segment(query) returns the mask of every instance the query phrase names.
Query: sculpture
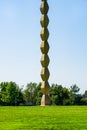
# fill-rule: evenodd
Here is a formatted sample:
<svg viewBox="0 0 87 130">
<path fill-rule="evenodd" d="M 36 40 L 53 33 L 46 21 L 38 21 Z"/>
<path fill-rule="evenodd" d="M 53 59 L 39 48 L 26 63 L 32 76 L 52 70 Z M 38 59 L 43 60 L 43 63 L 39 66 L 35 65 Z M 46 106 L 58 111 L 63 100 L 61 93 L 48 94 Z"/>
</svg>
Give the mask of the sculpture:
<svg viewBox="0 0 87 130">
<path fill-rule="evenodd" d="M 40 10 L 42 14 L 40 21 L 42 28 L 40 34 L 42 41 L 41 46 L 40 48 L 42 53 L 41 60 L 42 68 L 41 73 L 41 77 L 43 81 L 42 82 L 41 88 L 43 95 L 41 101 L 41 106 L 50 105 L 50 103 L 49 94 L 50 86 L 48 82 L 49 76 L 50 74 L 48 69 L 49 61 L 50 61 L 49 58 L 48 53 L 49 49 L 49 45 L 47 40 L 48 40 L 49 35 L 49 31 L 48 31 L 47 27 L 49 23 L 49 19 L 47 15 L 49 8 L 47 1 L 48 0 L 42 0 L 40 8 Z"/>
</svg>

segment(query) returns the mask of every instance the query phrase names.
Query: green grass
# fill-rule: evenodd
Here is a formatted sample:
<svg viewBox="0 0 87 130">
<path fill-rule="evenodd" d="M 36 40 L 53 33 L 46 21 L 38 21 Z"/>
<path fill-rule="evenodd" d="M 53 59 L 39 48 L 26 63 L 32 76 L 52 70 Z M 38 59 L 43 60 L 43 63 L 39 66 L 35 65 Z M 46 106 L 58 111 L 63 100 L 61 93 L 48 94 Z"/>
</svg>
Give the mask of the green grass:
<svg viewBox="0 0 87 130">
<path fill-rule="evenodd" d="M 40 107 L 0 107 L 0 130 L 35 130 L 33 129 L 40 130 L 87 130 L 87 107 L 85 106 L 58 106 L 52 107 L 54 106 L 46 107 L 42 107 L 38 106 Z"/>
</svg>

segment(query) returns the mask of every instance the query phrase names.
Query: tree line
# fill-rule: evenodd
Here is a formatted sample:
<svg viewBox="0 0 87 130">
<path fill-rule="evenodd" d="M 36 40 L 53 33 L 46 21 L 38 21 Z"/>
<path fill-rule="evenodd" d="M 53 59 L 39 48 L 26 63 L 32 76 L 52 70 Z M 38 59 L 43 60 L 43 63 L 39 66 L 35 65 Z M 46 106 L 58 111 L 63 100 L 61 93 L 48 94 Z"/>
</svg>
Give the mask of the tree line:
<svg viewBox="0 0 87 130">
<path fill-rule="evenodd" d="M 42 95 L 41 88 L 41 83 L 32 83 L 32 82 L 27 84 L 25 89 L 22 88 L 14 82 L 10 81 L 12 82 L 1 82 L 0 85 L 0 105 L 5 106 L 10 106 L 27 105 L 40 105 Z M 52 84 L 50 88 L 50 92 L 49 93 L 51 105 L 87 105 L 87 90 L 85 90 L 84 94 L 79 94 L 80 88 L 75 84 L 71 86 L 69 87 L 71 88 L 64 87 L 61 85 L 56 84 Z"/>
</svg>

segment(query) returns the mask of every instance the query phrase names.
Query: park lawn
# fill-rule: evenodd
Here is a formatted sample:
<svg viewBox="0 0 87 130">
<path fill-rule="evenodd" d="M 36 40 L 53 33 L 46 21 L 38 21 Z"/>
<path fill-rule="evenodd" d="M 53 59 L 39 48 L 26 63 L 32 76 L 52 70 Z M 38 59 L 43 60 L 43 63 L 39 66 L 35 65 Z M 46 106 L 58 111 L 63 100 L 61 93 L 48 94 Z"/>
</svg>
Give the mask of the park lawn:
<svg viewBox="0 0 87 130">
<path fill-rule="evenodd" d="M 0 110 L 0 130 L 35 130 L 33 129 L 40 130 L 87 130 L 87 106 L 49 106 L 45 107 L 37 106 L 30 107 L 26 106 L 16 107 L 2 107 L 1 105 Z"/>
</svg>

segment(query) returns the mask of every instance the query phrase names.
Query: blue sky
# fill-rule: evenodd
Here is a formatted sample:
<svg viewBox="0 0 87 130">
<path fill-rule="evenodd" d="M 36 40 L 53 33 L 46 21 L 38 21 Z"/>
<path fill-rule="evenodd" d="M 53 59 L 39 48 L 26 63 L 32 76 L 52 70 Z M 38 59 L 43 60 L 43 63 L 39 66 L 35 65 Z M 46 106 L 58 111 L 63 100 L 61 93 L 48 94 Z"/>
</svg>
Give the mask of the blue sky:
<svg viewBox="0 0 87 130">
<path fill-rule="evenodd" d="M 18 84 L 21 85 L 25 85 L 29 82 L 38 82 L 42 81 L 40 77 L 41 66 L 40 61 L 41 54 L 40 47 L 41 42 L 40 35 L 41 26 L 40 25 L 40 20 L 41 14 L 39 9 L 41 2 L 41 0 L 0 0 L 0 82 L 5 81 L 14 81 Z M 49 80 L 50 84 L 54 83 L 61 84 L 64 86 L 69 88 L 72 84 L 77 84 L 77 85 L 82 93 L 87 89 L 87 0 L 48 0 L 48 1 L 50 8 L 49 13 L 48 13 L 50 21 L 49 26 L 50 35 L 49 39 L 50 49 L 49 53 L 50 59 L 50 63 L 49 67 L 50 73 L 50 78 Z"/>
</svg>

